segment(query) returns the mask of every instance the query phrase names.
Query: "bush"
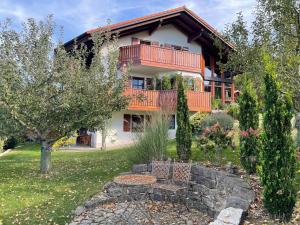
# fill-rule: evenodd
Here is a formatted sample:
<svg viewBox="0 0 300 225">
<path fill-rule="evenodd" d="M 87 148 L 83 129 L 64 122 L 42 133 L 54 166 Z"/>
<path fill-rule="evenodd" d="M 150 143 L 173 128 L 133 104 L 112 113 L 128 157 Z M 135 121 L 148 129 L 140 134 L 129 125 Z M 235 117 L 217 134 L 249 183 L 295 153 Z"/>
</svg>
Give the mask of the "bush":
<svg viewBox="0 0 300 225">
<path fill-rule="evenodd" d="M 238 103 L 231 103 L 227 105 L 225 105 L 225 111 L 226 111 L 228 115 L 232 116 L 234 119 L 238 119 L 240 108 Z"/>
<path fill-rule="evenodd" d="M 282 94 L 281 84 L 276 79 L 276 69 L 271 62 L 271 57 L 267 55 L 264 59 L 267 64 L 266 67 L 266 74 L 264 80 L 265 84 L 264 97 L 264 103 L 265 105 L 263 126 L 264 124 L 263 142 L 261 158 L 261 177 L 263 189 L 263 198 L 264 204 L 268 212 L 273 216 L 285 221 L 289 220 L 292 215 L 296 200 L 295 179 L 296 166 L 295 151 L 291 134 L 291 119 L 293 115 L 292 106 L 292 101 L 290 96 L 286 94 Z"/>
<path fill-rule="evenodd" d="M 202 121 L 206 118 L 208 114 L 206 113 L 200 112 L 198 112 L 194 114 L 190 117 L 191 129 L 192 129 L 192 133 L 197 135 L 201 133 L 202 132 L 202 128 L 201 125 Z"/>
<path fill-rule="evenodd" d="M 241 151 L 240 157 L 241 163 L 247 172 L 251 174 L 256 172 L 256 167 L 258 163 L 259 155 L 259 148 L 260 142 L 257 130 L 259 126 L 259 115 L 257 98 L 254 90 L 250 82 L 246 81 L 243 86 L 242 94 L 239 98 L 240 111 L 239 116 L 240 127 L 241 131 L 240 142 L 240 153 Z"/>
<path fill-rule="evenodd" d="M 245 131 L 241 131 L 240 140 L 240 158 L 242 166 L 244 167 L 247 172 L 247 173 L 251 174 L 256 172 L 256 167 L 258 164 L 259 160 L 260 140 L 258 132 L 258 130 L 254 130 L 251 128 Z"/>
<path fill-rule="evenodd" d="M 222 129 L 220 125 L 218 123 L 213 126 L 209 128 L 206 128 L 202 135 L 198 137 L 197 142 L 197 147 L 206 154 L 210 161 L 215 163 L 219 165 L 221 164 L 221 162 L 223 150 L 231 146 L 231 141 L 232 143 L 231 137 L 227 134 L 229 134 L 229 132 Z"/>
<path fill-rule="evenodd" d="M 77 135 L 73 134 L 75 135 L 73 135 L 70 137 L 64 137 L 58 140 L 52 145 L 52 149 L 54 150 L 58 150 L 60 148 L 64 146 L 76 145 L 76 141 Z"/>
<path fill-rule="evenodd" d="M 212 109 L 216 110 L 220 110 L 223 109 L 223 104 L 221 99 L 218 99 L 212 98 L 211 102 L 212 108 Z"/>
<path fill-rule="evenodd" d="M 152 122 L 147 122 L 144 133 L 137 133 L 137 140 L 135 145 L 136 155 L 139 161 L 143 163 L 150 163 L 153 159 L 159 160 L 165 157 L 168 143 L 168 137 L 169 121 L 168 116 L 163 113 L 158 113 L 152 116 Z"/>
<path fill-rule="evenodd" d="M 4 143 L 3 149 L 5 150 L 9 149 L 13 149 L 17 146 L 18 142 L 16 138 L 14 137 L 9 137 Z"/>
<path fill-rule="evenodd" d="M 211 114 L 205 117 L 200 124 L 200 128 L 203 132 L 205 128 L 209 128 L 218 123 L 219 125 L 222 129 L 227 131 L 232 129 L 233 127 L 234 119 L 229 115 L 223 112 L 221 112 L 217 113 Z"/>
</svg>

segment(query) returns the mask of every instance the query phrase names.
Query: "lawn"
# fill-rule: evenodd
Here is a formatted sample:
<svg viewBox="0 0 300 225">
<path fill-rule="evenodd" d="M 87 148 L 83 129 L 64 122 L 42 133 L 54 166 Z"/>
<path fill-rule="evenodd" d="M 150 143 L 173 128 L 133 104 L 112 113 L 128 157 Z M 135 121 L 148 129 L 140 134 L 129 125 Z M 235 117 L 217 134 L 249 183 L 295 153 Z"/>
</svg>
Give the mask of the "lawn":
<svg viewBox="0 0 300 225">
<path fill-rule="evenodd" d="M 27 144 L 19 148 L 0 158 L 0 223 L 7 224 L 66 224 L 70 219 L 71 211 L 91 196 L 100 191 L 103 184 L 110 180 L 115 176 L 121 172 L 129 170 L 134 162 L 134 157 L 135 153 L 133 149 L 127 148 L 103 152 L 104 151 L 82 152 L 61 152 L 57 151 L 52 154 L 52 173 L 46 177 L 42 177 L 39 173 L 39 160 L 40 154 L 38 145 Z M 239 152 L 228 149 L 224 151 L 221 163 L 224 166 L 229 160 L 234 164 L 239 166 Z M 195 144 L 193 144 L 192 151 L 192 160 L 195 161 L 207 162 L 207 157 L 204 153 L 197 149 Z M 168 155 L 176 159 L 176 145 L 175 141 L 171 141 L 168 148 Z M 300 189 L 300 174 L 298 170 L 297 177 L 297 182 L 298 192 Z"/>
<path fill-rule="evenodd" d="M 40 158 L 39 145 L 30 145 L 25 145 L 0 158 L 0 169 L 1 173 L 0 180 L 0 223 L 7 224 L 64 224 L 70 220 L 70 213 L 73 210 L 86 199 L 100 191 L 103 184 L 111 179 L 116 175 L 123 171 L 128 171 L 133 163 L 132 157 L 135 152 L 131 149 L 122 149 L 105 152 L 98 151 L 96 152 L 53 152 L 52 165 L 52 173 L 46 177 L 42 177 L 39 173 L 39 156 Z"/>
</svg>

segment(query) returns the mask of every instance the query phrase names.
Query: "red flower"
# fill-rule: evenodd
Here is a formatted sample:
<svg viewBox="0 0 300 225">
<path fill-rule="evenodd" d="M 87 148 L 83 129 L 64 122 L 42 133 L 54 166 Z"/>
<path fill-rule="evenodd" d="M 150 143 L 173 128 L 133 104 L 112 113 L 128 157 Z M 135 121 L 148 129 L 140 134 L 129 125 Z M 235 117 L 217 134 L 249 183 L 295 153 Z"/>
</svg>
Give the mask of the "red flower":
<svg viewBox="0 0 300 225">
<path fill-rule="evenodd" d="M 241 131 L 241 136 L 244 137 L 248 137 L 249 135 L 250 134 L 246 131 Z"/>
</svg>

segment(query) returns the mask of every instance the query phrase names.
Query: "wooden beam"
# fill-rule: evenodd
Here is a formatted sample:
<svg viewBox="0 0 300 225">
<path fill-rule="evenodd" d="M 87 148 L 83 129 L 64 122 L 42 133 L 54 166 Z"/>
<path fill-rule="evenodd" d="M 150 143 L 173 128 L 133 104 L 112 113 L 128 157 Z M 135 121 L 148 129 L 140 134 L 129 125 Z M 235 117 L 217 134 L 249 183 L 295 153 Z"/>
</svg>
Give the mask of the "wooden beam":
<svg viewBox="0 0 300 225">
<path fill-rule="evenodd" d="M 203 35 L 203 31 L 205 30 L 201 29 L 201 31 L 192 35 L 188 36 L 188 41 L 187 39 L 188 43 L 190 43 Z"/>
<path fill-rule="evenodd" d="M 163 20 L 162 18 L 161 20 L 160 20 L 156 23 L 154 25 L 149 31 L 149 34 L 150 36 L 162 26 Z"/>
</svg>

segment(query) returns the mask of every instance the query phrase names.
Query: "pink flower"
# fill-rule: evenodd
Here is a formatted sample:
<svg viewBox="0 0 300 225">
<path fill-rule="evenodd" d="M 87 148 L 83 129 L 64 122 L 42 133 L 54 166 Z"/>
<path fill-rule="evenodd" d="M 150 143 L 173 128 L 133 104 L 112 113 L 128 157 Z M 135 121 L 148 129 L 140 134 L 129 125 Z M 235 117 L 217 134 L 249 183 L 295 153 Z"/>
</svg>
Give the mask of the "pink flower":
<svg viewBox="0 0 300 225">
<path fill-rule="evenodd" d="M 241 131 L 241 136 L 244 137 L 248 137 L 249 135 L 250 134 L 246 131 Z"/>
</svg>

